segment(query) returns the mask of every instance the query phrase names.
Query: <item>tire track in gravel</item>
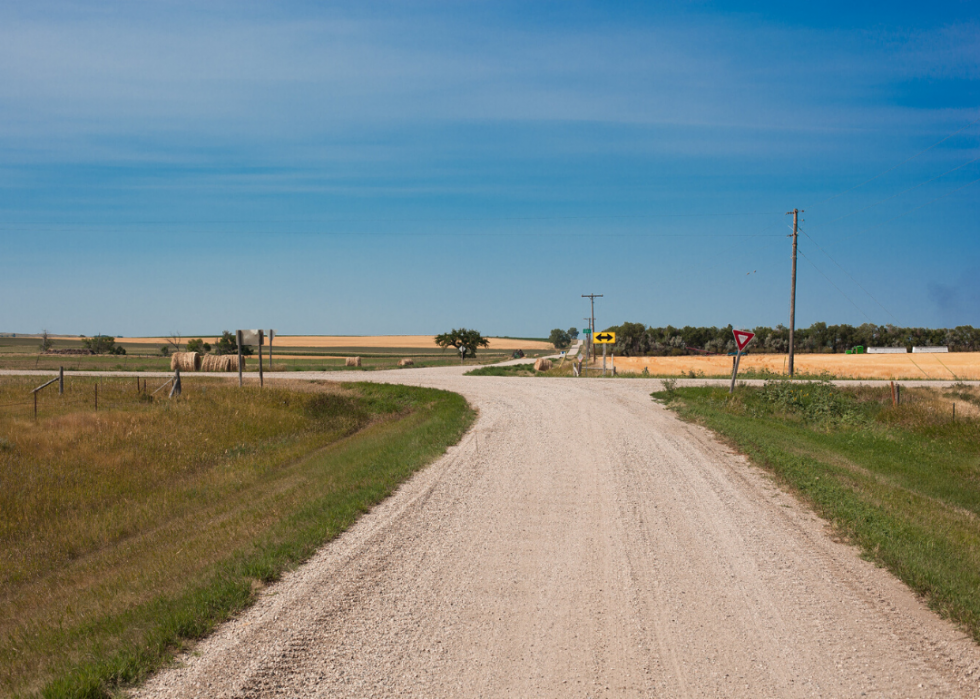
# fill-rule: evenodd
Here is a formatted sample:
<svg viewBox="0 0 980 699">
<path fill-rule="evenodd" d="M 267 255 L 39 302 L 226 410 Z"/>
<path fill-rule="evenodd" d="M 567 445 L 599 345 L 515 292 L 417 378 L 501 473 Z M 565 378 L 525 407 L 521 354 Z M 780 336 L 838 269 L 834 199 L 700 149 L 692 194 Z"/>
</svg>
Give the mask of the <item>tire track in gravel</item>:
<svg viewBox="0 0 980 699">
<path fill-rule="evenodd" d="M 639 380 L 596 381 L 462 376 L 457 368 L 319 376 L 331 380 L 373 380 L 426 385 L 460 392 L 481 412 L 472 431 L 447 455 L 417 475 L 301 568 L 267 590 L 257 604 L 135 692 L 140 697 L 424 696 L 428 697 L 769 696 L 980 696 L 980 651 L 968 636 L 932 613 L 890 574 L 860 559 L 855 549 L 831 540 L 824 523 L 704 430 L 681 422 L 648 397 L 660 382 Z"/>
</svg>

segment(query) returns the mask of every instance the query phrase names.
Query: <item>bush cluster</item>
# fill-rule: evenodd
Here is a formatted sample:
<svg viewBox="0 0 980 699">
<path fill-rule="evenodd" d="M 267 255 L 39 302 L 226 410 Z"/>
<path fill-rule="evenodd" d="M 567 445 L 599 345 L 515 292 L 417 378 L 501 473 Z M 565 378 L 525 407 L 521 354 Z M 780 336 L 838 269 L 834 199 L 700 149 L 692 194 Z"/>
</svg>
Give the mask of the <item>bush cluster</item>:
<svg viewBox="0 0 980 699">
<path fill-rule="evenodd" d="M 858 345 L 866 347 L 905 347 L 908 351 L 914 346 L 948 346 L 951 351 L 980 351 L 980 329 L 962 325 L 951 329 L 908 328 L 889 325 L 828 325 L 820 321 L 807 328 L 797 328 L 794 339 L 795 351 L 801 353 L 841 353 Z M 731 325 L 720 327 L 648 327 L 641 323 L 627 323 L 605 329 L 617 333 L 616 353 L 625 356 L 663 356 L 704 353 L 724 354 L 736 351 Z M 779 324 L 775 328 L 760 326 L 753 329 L 756 336 L 749 347 L 750 351 L 773 353 L 788 352 L 789 329 Z"/>
</svg>

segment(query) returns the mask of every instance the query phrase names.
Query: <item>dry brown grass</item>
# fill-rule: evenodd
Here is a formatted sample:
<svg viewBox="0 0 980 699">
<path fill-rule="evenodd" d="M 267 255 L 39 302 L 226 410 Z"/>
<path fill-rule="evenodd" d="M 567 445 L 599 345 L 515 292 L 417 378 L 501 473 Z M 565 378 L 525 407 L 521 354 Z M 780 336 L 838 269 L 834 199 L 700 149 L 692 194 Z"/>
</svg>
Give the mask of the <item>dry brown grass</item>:
<svg viewBox="0 0 980 699">
<path fill-rule="evenodd" d="M 980 353 L 964 353 L 942 354 L 869 354 L 855 355 L 833 354 L 797 354 L 794 361 L 796 374 L 820 375 L 825 374 L 842 378 L 867 379 L 907 379 L 980 380 Z M 727 356 L 717 357 L 680 356 L 668 357 L 615 358 L 615 366 L 618 372 L 642 372 L 645 367 L 652 375 L 686 375 L 693 371 L 695 375 L 714 376 L 731 376 L 732 358 Z M 748 354 L 742 358 L 740 364 L 740 375 L 753 370 L 785 375 L 787 355 Z"/>
<path fill-rule="evenodd" d="M 160 595 L 180 590 L 233 542 L 266 529 L 302 497 L 302 480 L 276 468 L 363 425 L 364 413 L 343 408 L 326 423 L 310 414 L 309 401 L 321 399 L 275 388 L 239 390 L 228 383 L 204 379 L 186 382 L 181 400 L 141 400 L 131 379 L 99 381 L 99 412 L 94 411 L 94 381 L 72 378 L 63 398 L 52 388 L 45 389 L 37 423 L 31 417 L 32 406 L 21 404 L 37 379 L 5 378 L 0 385 L 0 694 L 24 687 L 23 678 L 45 678 L 49 672 L 47 646 L 75 642 L 59 638 L 62 629 L 77 628 Z M 339 404 L 349 400 L 348 391 L 327 385 L 319 390 L 334 393 Z"/>
</svg>

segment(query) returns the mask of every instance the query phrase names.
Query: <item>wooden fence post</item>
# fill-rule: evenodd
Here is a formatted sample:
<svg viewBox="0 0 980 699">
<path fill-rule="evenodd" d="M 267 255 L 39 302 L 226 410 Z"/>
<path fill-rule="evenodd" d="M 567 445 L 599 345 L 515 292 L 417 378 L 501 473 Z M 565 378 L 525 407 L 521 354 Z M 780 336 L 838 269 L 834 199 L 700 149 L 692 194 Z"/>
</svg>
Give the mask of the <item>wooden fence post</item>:
<svg viewBox="0 0 980 699">
<path fill-rule="evenodd" d="M 243 339 L 241 330 L 236 330 L 236 338 L 238 350 L 238 364 L 239 382 L 239 386 L 242 387 L 243 383 L 242 370 L 243 364 L 242 341 Z"/>
<path fill-rule="evenodd" d="M 260 387 L 264 386 L 263 368 L 263 364 L 262 349 L 264 341 L 264 331 L 260 329 L 258 332 L 258 343 L 259 365 Z"/>
</svg>

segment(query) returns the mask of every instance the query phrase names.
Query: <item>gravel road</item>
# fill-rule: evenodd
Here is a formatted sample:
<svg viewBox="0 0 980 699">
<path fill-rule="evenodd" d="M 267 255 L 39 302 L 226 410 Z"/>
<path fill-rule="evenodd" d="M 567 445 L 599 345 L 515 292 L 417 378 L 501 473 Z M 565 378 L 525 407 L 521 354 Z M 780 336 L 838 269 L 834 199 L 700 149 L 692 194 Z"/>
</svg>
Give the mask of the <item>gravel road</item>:
<svg viewBox="0 0 980 699">
<path fill-rule="evenodd" d="M 980 651 L 964 633 L 932 613 L 892 575 L 859 558 L 854 548 L 833 541 L 824 523 L 701 428 L 682 423 L 648 397 L 659 381 L 465 377 L 458 368 L 325 375 L 321 378 L 388 381 L 446 388 L 463 394 L 481 413 L 472 431 L 443 458 L 419 474 L 301 568 L 267 590 L 256 605 L 148 682 L 136 697 L 598 697 L 602 696 L 731 697 L 980 696 Z"/>
</svg>

